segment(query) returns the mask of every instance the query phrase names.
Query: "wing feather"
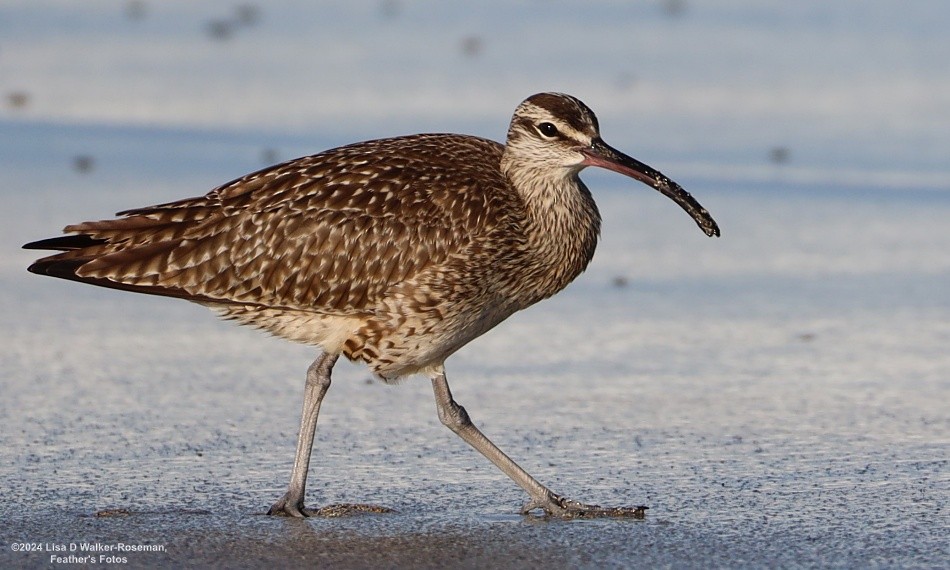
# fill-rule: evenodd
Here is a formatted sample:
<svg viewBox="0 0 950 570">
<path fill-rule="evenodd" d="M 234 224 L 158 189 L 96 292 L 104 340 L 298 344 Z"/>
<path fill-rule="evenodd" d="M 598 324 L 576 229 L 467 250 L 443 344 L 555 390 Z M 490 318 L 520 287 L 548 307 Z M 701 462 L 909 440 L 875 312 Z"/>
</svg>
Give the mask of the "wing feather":
<svg viewBox="0 0 950 570">
<path fill-rule="evenodd" d="M 492 141 L 454 135 L 418 135 L 356 144 L 288 162 L 234 180 L 201 197 L 120 212 L 121 218 L 70 225 L 64 231 L 75 234 L 27 245 L 64 251 L 38 261 L 30 270 L 100 285 L 209 302 L 285 307 L 337 314 L 352 314 L 370 309 L 394 286 L 440 264 L 488 234 L 496 221 L 491 212 L 504 197 L 494 189 L 506 183 L 501 174 L 487 179 L 485 165 L 500 162 L 502 147 Z"/>
</svg>

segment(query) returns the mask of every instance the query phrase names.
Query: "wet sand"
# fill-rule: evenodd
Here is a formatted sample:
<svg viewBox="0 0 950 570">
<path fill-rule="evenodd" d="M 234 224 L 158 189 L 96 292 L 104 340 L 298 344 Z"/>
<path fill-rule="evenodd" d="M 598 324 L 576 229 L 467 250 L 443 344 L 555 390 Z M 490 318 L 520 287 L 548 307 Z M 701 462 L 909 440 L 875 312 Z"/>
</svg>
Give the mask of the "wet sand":
<svg viewBox="0 0 950 570">
<path fill-rule="evenodd" d="M 199 306 L 39 278 L 24 272 L 32 252 L 8 251 L 2 259 L 0 298 L 4 314 L 0 451 L 0 567 L 49 567 L 52 556 L 87 555 L 78 545 L 160 545 L 162 552 L 93 552 L 126 557 L 128 567 L 507 567 L 944 567 L 948 562 L 950 400 L 950 255 L 944 226 L 950 202 L 933 194 L 847 196 L 814 189 L 803 194 L 743 192 L 712 186 L 698 193 L 725 229 L 722 240 L 706 240 L 676 208 L 640 188 L 635 194 L 600 177 L 605 238 L 592 268 L 563 294 L 512 319 L 451 358 L 447 368 L 455 396 L 494 441 L 555 491 L 590 503 L 650 506 L 645 520 L 556 521 L 517 515 L 526 497 L 508 479 L 438 423 L 428 382 L 416 377 L 398 386 L 379 385 L 355 365 L 339 365 L 320 418 L 308 493 L 310 506 L 364 502 L 393 508 L 395 513 L 293 521 L 261 514 L 282 493 L 291 467 L 304 374 L 313 352 L 218 320 Z M 32 195 L 3 194 L 14 205 L 1 239 L 16 245 L 50 234 L 67 221 L 142 203 L 141 197 L 72 193 L 53 200 L 58 188 L 53 183 Z M 40 552 L 14 552 L 19 544 L 40 544 Z"/>
</svg>

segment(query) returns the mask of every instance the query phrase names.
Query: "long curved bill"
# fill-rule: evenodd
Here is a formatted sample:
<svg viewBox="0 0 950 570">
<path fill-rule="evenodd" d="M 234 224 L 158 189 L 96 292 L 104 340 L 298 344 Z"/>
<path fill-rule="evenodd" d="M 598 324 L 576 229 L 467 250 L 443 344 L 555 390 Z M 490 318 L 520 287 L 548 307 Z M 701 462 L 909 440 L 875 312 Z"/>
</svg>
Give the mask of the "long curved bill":
<svg viewBox="0 0 950 570">
<path fill-rule="evenodd" d="M 658 171 L 645 164 L 614 149 L 598 138 L 594 140 L 590 146 L 579 149 L 586 157 L 582 164 L 586 166 L 595 166 L 605 168 L 628 176 L 647 184 L 673 200 L 690 215 L 707 236 L 720 236 L 719 227 L 707 210 L 700 205 L 692 196 L 679 185 Z"/>
</svg>

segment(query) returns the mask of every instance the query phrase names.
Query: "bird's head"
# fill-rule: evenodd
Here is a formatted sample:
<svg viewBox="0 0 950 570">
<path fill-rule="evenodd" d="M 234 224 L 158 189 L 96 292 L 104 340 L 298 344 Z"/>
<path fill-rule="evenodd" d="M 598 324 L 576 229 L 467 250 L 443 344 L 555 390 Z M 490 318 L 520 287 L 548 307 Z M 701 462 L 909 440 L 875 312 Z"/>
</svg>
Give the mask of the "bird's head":
<svg viewBox="0 0 950 570">
<path fill-rule="evenodd" d="M 562 93 L 539 93 L 523 101 L 515 111 L 508 131 L 505 161 L 509 175 L 514 175 L 515 171 L 546 172 L 545 178 L 564 178 L 576 176 L 579 171 L 588 166 L 597 166 L 618 172 L 647 184 L 670 198 L 682 207 L 708 236 L 720 236 L 719 228 L 709 213 L 684 189 L 661 173 L 607 145 L 600 137 L 598 121 L 593 111 L 577 98 Z"/>
</svg>

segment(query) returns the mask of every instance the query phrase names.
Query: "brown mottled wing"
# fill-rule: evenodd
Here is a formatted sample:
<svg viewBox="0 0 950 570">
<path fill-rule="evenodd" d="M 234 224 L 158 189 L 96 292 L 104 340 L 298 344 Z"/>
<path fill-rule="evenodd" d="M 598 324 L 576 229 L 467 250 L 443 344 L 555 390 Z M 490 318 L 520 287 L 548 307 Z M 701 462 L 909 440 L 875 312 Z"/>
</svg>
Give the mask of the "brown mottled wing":
<svg viewBox="0 0 950 570">
<path fill-rule="evenodd" d="M 120 219 L 69 225 L 64 231 L 76 234 L 29 244 L 25 247 L 65 251 L 35 262 L 30 271 L 117 288 L 215 303 L 222 302 L 306 309 L 347 315 L 371 306 L 392 285 L 405 281 L 429 265 L 438 264 L 487 233 L 498 192 L 490 190 L 504 183 L 497 171 L 503 147 L 491 141 L 456 135 L 418 135 L 356 144 L 284 163 L 246 176 L 213 190 L 205 196 L 121 213 Z"/>
</svg>

